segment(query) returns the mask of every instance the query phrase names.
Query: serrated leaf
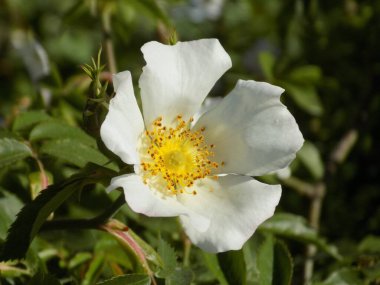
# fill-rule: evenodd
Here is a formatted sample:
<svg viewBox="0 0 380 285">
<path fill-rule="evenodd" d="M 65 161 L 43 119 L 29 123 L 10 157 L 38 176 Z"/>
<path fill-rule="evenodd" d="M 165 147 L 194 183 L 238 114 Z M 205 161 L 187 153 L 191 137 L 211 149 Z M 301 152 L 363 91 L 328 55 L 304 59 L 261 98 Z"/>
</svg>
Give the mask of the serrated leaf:
<svg viewBox="0 0 380 285">
<path fill-rule="evenodd" d="M 34 200 L 29 204 L 28 204 L 19 212 L 15 221 L 9 230 L 8 236 L 2 252 L 0 260 L 7 260 L 20 259 L 24 257 L 30 243 L 40 228 L 52 211 L 53 211 L 64 202 L 64 198 L 66 198 L 76 190 L 79 185 L 77 180 L 72 180 L 68 182 L 56 185 L 50 186 L 45 190 Z"/>
<path fill-rule="evenodd" d="M 158 248 L 158 253 L 160 256 L 162 261 L 163 267 L 157 274 L 157 276 L 161 278 L 165 278 L 171 275 L 174 271 L 177 265 L 177 258 L 175 250 L 164 240 L 160 237 Z"/>
<path fill-rule="evenodd" d="M 320 237 L 316 231 L 308 226 L 305 218 L 303 217 L 287 213 L 280 213 L 274 215 L 274 216 L 262 224 L 259 228 L 259 230 L 264 232 L 268 232 L 284 237 L 299 241 L 306 243 L 310 243 L 314 244 L 319 248 L 332 256 L 337 259 L 341 259 L 341 257 L 337 251 L 336 247 L 329 245 L 324 239 Z"/>
<path fill-rule="evenodd" d="M 21 201 L 14 195 L 10 193 L 3 191 L 2 190 L 3 195 L 0 199 L 0 239 L 5 239 L 6 235 L 6 232 L 9 227 L 14 220 L 16 215 L 22 207 L 23 205 Z"/>
<path fill-rule="evenodd" d="M 46 142 L 40 149 L 40 153 L 46 154 L 63 160 L 81 168 L 85 166 L 87 163 L 91 162 L 102 166 L 107 164 L 109 160 L 108 158 L 96 149 L 89 146 L 76 139 L 64 139 L 60 140 L 54 140 Z"/>
<path fill-rule="evenodd" d="M 96 141 L 82 130 L 80 128 L 74 127 L 59 121 L 46 121 L 48 122 L 43 122 L 35 126 L 32 130 L 29 136 L 29 141 L 38 141 L 48 139 L 74 139 L 79 141 L 89 146 L 96 147 Z"/>
<path fill-rule="evenodd" d="M 27 284 L 28 285 L 59 285 L 61 284 L 54 276 L 40 271 L 35 275 L 32 278 Z"/>
<path fill-rule="evenodd" d="M 3 167 L 10 165 L 19 160 L 23 159 L 32 155 L 32 150 L 25 144 L 15 139 L 6 138 L 2 138 L 1 140 L 0 138 L 0 168 Z"/>
<path fill-rule="evenodd" d="M 24 258 L 26 252 L 31 242 L 38 232 L 48 216 L 60 206 L 70 195 L 79 190 L 84 186 L 90 183 L 100 182 L 103 179 L 108 179 L 114 176 L 114 173 L 107 169 L 89 165 L 83 169 L 80 173 L 74 175 L 69 179 L 60 183 L 52 185 L 43 191 L 37 196 L 35 200 L 24 206 L 18 214 L 16 219 L 9 230 L 7 238 L 0 256 L 0 260 L 4 261 Z"/>
<path fill-rule="evenodd" d="M 272 235 L 266 235 L 264 240 L 260 246 L 259 247 L 257 259 L 257 266 L 259 273 L 259 284 L 262 285 L 272 285 L 273 276 L 274 256 L 274 239 Z"/>
<path fill-rule="evenodd" d="M 274 247 L 274 260 L 273 281 L 273 285 L 292 285 L 293 265 L 293 261 L 290 253 L 285 243 L 281 241 L 277 240 Z"/>
<path fill-rule="evenodd" d="M 41 110 L 39 111 L 28 111 L 20 114 L 15 120 L 12 127 L 13 131 L 25 131 L 31 128 L 36 124 L 40 122 L 50 120 L 51 118 L 45 111 Z"/>
<path fill-rule="evenodd" d="M 323 107 L 316 90 L 314 86 L 311 85 L 297 84 L 285 82 L 281 82 L 280 84 L 299 107 L 303 110 L 312 115 L 318 116 L 323 113 Z"/>
<path fill-rule="evenodd" d="M 130 285 L 150 285 L 151 283 L 150 277 L 148 275 L 138 274 L 128 274 L 126 275 L 118 276 L 108 280 L 97 283 L 96 285 L 123 285 L 127 284 Z"/>
<path fill-rule="evenodd" d="M 168 285 L 190 285 L 193 279 L 193 274 L 191 270 L 187 268 L 176 268 L 169 278 L 167 278 L 165 284 Z"/>
<path fill-rule="evenodd" d="M 268 52 L 261 52 L 259 55 L 259 62 L 263 73 L 266 80 L 270 81 L 274 79 L 273 71 L 274 71 L 275 58 L 272 53 Z"/>
<path fill-rule="evenodd" d="M 302 162 L 306 167 L 315 179 L 319 179 L 323 177 L 324 171 L 324 167 L 320 154 L 318 150 L 314 144 L 308 141 L 305 141 L 302 147 L 298 152 L 297 155 Z"/>
<path fill-rule="evenodd" d="M 233 250 L 217 254 L 219 264 L 224 274 L 225 278 L 230 285 L 238 284 L 245 285 L 247 280 L 246 279 L 246 265 L 244 256 L 242 250 Z"/>
</svg>

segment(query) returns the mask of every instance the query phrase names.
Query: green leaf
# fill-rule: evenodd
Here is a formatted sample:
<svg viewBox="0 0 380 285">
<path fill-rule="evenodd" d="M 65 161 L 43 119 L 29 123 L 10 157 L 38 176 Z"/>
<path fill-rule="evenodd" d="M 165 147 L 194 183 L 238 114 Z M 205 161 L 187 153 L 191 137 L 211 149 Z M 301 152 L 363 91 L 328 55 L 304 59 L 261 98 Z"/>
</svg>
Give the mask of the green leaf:
<svg viewBox="0 0 380 285">
<path fill-rule="evenodd" d="M 187 268 L 176 268 L 172 274 L 167 278 L 165 284 L 168 285 L 190 285 L 193 279 L 193 274 L 191 270 Z"/>
<path fill-rule="evenodd" d="M 52 121 L 43 122 L 34 127 L 31 132 L 29 136 L 29 141 L 38 141 L 48 139 L 74 139 L 79 141 L 84 144 L 94 147 L 96 147 L 96 141 L 82 130 L 78 127 L 74 127 L 59 121 L 55 121 L 51 120 Z"/>
<path fill-rule="evenodd" d="M 281 213 L 273 215 L 274 216 L 262 224 L 259 228 L 259 230 L 264 232 L 268 232 L 284 237 L 299 241 L 306 243 L 311 243 L 316 245 L 317 247 L 339 260 L 341 257 L 337 251 L 336 247 L 327 244 L 325 240 L 318 236 L 317 232 L 313 229 L 308 226 L 306 221 L 303 217 L 287 213 Z"/>
<path fill-rule="evenodd" d="M 96 284 L 97 285 L 126 285 L 124 284 L 133 285 L 150 285 L 151 283 L 150 277 L 148 275 L 138 274 L 128 274 L 126 275 L 118 276 L 113 278 Z"/>
<path fill-rule="evenodd" d="M 141 248 L 143 250 L 144 254 L 147 259 L 148 260 L 157 266 L 162 267 L 164 266 L 163 263 L 161 256 L 147 243 L 135 233 L 130 229 L 128 231 L 129 233 L 136 242 Z"/>
<path fill-rule="evenodd" d="M 302 162 L 306 167 L 315 179 L 319 179 L 323 177 L 324 171 L 324 167 L 320 154 L 318 150 L 314 144 L 308 141 L 305 141 L 302 147 L 298 152 L 297 155 Z"/>
<path fill-rule="evenodd" d="M 316 91 L 315 87 L 311 85 L 297 84 L 285 82 L 280 82 L 279 85 L 283 87 L 301 109 L 307 112 L 312 115 L 318 116 L 323 113 L 323 107 Z"/>
<path fill-rule="evenodd" d="M 169 276 L 174 273 L 175 270 L 177 265 L 177 257 L 175 251 L 166 241 L 161 238 L 160 237 L 158 248 L 158 253 L 161 257 L 163 265 L 163 267 L 157 274 L 157 276 L 161 278 L 165 278 Z"/>
<path fill-rule="evenodd" d="M 274 253 L 274 239 L 272 235 L 266 235 L 264 240 L 262 244 L 260 246 L 258 251 L 257 262 L 257 266 L 259 273 L 259 284 L 262 285 L 271 285 L 272 283 L 273 275 Z"/>
<path fill-rule="evenodd" d="M 358 247 L 358 250 L 361 252 L 376 253 L 380 253 L 380 237 L 378 236 L 368 235 L 370 236 L 365 237 L 360 243 Z"/>
<path fill-rule="evenodd" d="M 17 140 L 8 138 L 3 138 L 1 139 L 0 140 L 0 168 L 3 167 L 10 165 L 14 163 L 19 160 L 23 159 L 32 155 L 32 150 L 25 144 Z"/>
<path fill-rule="evenodd" d="M 167 15 L 155 0 L 133 0 L 128 2 L 129 5 L 133 5 L 138 12 L 140 15 L 140 13 L 144 13 L 150 16 L 156 20 L 160 20 L 167 26 L 171 26 L 170 19 Z"/>
<path fill-rule="evenodd" d="M 5 244 L 1 253 L 0 260 L 4 261 L 24 258 L 26 252 L 31 242 L 38 232 L 49 215 L 54 211 L 72 194 L 77 191 L 80 191 L 85 185 L 97 182 L 101 182 L 104 178 L 108 180 L 116 174 L 107 169 L 98 167 L 98 166 L 89 165 L 80 172 L 69 179 L 60 183 L 49 186 L 38 195 L 35 200 L 24 206 L 17 216 L 9 231 Z"/>
<path fill-rule="evenodd" d="M 359 271 L 348 268 L 344 268 L 332 273 L 325 281 L 321 282 L 313 283 L 313 285 L 364 285 L 363 280 L 360 279 Z"/>
<path fill-rule="evenodd" d="M 91 162 L 102 166 L 107 164 L 109 161 L 109 159 L 96 149 L 93 148 L 76 139 L 63 139 L 61 140 L 54 140 L 46 142 L 40 149 L 41 153 L 56 157 L 81 168 L 85 166 L 87 163 Z"/>
<path fill-rule="evenodd" d="M 98 277 L 101 273 L 102 272 L 105 261 L 105 254 L 103 253 L 99 253 L 93 256 L 95 257 L 91 260 L 91 261 L 84 277 L 82 281 L 81 285 L 90 285 L 95 283 Z"/>
<path fill-rule="evenodd" d="M 273 285 L 291 285 L 292 283 L 293 268 L 294 264 L 290 253 L 285 243 L 281 241 L 277 240 L 274 247 L 274 260 L 273 281 Z"/>
<path fill-rule="evenodd" d="M 221 268 L 228 283 L 232 285 L 236 284 L 240 284 L 245 285 L 246 283 L 246 265 L 244 257 L 242 250 L 234 251 L 230 251 L 217 254 L 219 264 Z"/>
<path fill-rule="evenodd" d="M 306 65 L 293 69 L 287 76 L 287 80 L 298 83 L 302 84 L 309 83 L 314 84 L 318 82 L 320 80 L 321 76 L 321 70 L 318 66 L 310 65 Z"/>
<path fill-rule="evenodd" d="M 16 215 L 22 207 L 23 205 L 21 201 L 14 195 L 5 191 L 2 191 L 3 195 L 0 199 L 0 239 L 5 239 L 7 230 L 15 218 Z"/>
<path fill-rule="evenodd" d="M 275 58 L 270 52 L 261 52 L 259 55 L 259 62 L 263 73 L 265 77 L 268 81 L 272 81 L 274 79 L 273 70 L 274 70 Z"/>
<path fill-rule="evenodd" d="M 13 131 L 26 131 L 30 129 L 36 124 L 40 122 L 46 121 L 51 119 L 51 118 L 46 112 L 41 110 L 42 111 L 28 111 L 20 114 L 15 120 L 13 124 Z"/>
<path fill-rule="evenodd" d="M 27 285 L 60 285 L 61 283 L 52 275 L 39 271 L 36 275 L 34 275 Z"/>
<path fill-rule="evenodd" d="M 79 266 L 88 261 L 92 258 L 92 254 L 88 252 L 78 252 L 80 253 L 76 253 L 73 258 L 71 258 L 69 262 L 67 267 L 71 270 Z"/>
<path fill-rule="evenodd" d="M 217 257 L 215 254 L 208 253 L 203 251 L 201 251 L 201 253 L 204 259 L 205 264 L 207 267 L 214 275 L 218 281 L 219 284 L 224 285 L 228 285 L 227 281 L 226 281 L 222 271 L 219 265 Z"/>
</svg>

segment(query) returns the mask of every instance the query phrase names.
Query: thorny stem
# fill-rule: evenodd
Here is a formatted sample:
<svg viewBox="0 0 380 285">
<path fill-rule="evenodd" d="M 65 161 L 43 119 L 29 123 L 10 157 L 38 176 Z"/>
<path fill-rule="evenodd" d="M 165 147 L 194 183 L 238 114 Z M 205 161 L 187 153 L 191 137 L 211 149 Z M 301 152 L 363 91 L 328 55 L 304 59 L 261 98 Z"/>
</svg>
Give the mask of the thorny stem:
<svg viewBox="0 0 380 285">
<path fill-rule="evenodd" d="M 72 219 L 58 220 L 48 221 L 42 226 L 41 230 L 47 230 L 68 229 L 66 228 L 75 229 L 99 229 L 99 226 L 107 222 L 125 203 L 125 199 L 123 194 L 118 197 L 118 199 L 114 201 L 112 205 L 99 215 L 93 218 L 89 219 Z"/>
<path fill-rule="evenodd" d="M 351 129 L 346 133 L 338 143 L 331 153 L 329 160 L 326 165 L 326 169 L 324 177 L 318 182 L 314 185 L 313 190 L 313 195 L 309 196 L 311 199 L 309 214 L 309 222 L 311 227 L 318 231 L 320 224 L 321 212 L 326 191 L 326 186 L 336 170 L 338 165 L 344 162 L 352 148 L 355 144 L 358 137 L 358 133 L 356 129 Z M 304 284 L 310 284 L 312 278 L 314 265 L 314 259 L 317 249 L 314 245 L 308 245 L 306 249 L 306 260 L 304 266 Z"/>
</svg>

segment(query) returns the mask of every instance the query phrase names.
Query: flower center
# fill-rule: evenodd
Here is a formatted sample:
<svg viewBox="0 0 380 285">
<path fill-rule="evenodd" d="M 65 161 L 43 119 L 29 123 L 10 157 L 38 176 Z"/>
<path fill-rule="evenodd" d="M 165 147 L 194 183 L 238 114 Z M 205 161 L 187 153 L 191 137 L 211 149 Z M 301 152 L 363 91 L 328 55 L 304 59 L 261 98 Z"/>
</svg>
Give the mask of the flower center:
<svg viewBox="0 0 380 285">
<path fill-rule="evenodd" d="M 193 120 L 191 117 L 187 123 L 183 120 L 181 115 L 178 115 L 176 121 L 176 127 L 167 127 L 162 125 L 162 117 L 158 118 L 154 121 L 150 130 L 143 133 L 141 140 L 140 154 L 141 158 L 141 167 L 144 183 L 148 184 L 153 188 L 165 194 L 170 194 L 175 195 L 179 193 L 189 193 L 196 194 L 196 191 L 189 192 L 186 188 L 193 186 L 195 181 L 210 175 L 213 168 L 218 168 L 219 164 L 209 159 L 215 154 L 211 150 L 215 145 L 206 145 L 203 134 L 205 127 L 195 131 L 190 130 L 190 125 Z"/>
</svg>

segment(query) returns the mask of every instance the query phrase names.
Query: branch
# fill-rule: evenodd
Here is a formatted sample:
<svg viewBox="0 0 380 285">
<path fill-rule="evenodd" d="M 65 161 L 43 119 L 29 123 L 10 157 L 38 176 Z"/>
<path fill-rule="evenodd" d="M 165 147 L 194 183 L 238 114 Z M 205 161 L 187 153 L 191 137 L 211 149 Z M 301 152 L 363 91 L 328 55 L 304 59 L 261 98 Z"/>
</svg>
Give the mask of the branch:
<svg viewBox="0 0 380 285">
<path fill-rule="evenodd" d="M 41 231 L 53 230 L 64 229 L 99 229 L 103 224 L 107 223 L 109 219 L 113 217 L 116 212 L 125 204 L 124 194 L 121 194 L 118 199 L 114 201 L 112 205 L 99 215 L 93 218 L 89 219 L 64 219 L 60 220 L 46 221 L 42 227 L 41 226 Z"/>
</svg>

